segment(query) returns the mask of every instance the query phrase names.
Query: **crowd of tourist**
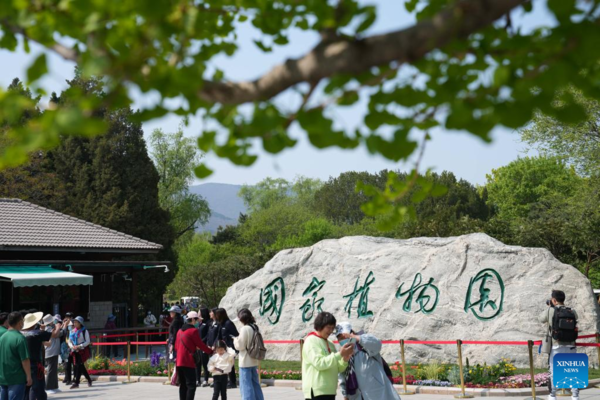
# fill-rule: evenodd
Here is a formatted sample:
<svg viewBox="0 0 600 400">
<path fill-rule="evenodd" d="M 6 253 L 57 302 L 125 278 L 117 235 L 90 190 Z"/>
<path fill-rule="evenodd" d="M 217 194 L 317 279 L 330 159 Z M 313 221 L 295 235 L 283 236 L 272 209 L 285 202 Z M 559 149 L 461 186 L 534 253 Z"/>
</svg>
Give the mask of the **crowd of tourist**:
<svg viewBox="0 0 600 400">
<path fill-rule="evenodd" d="M 88 386 L 92 386 L 92 381 L 84 365 L 90 355 L 90 337 L 82 317 L 73 317 L 72 313 L 67 313 L 64 319 L 59 315 L 44 314 L 35 310 L 23 310 L 9 313 L 5 312 L 0 313 L 0 400 L 46 400 L 49 394 L 60 392 L 58 377 L 59 360 L 63 361 L 66 376 L 62 382 L 72 389 L 78 388 L 82 374 L 86 379 Z"/>
<path fill-rule="evenodd" d="M 237 388 L 237 379 L 234 359 L 239 358 L 240 390 L 243 400 L 264 400 L 258 377 L 258 360 L 249 353 L 254 343 L 253 338 L 259 331 L 254 318 L 248 309 L 239 310 L 237 317 L 243 326 L 240 333 L 230 319 L 225 309 L 201 307 L 198 312 L 194 311 L 187 312 L 178 305 L 173 305 L 168 310 L 169 314 L 168 319 L 164 318 L 163 323 L 168 320 L 169 334 L 167 341 L 169 348 L 169 359 L 177 363 L 172 382 L 179 386 L 180 400 L 194 400 L 196 388 L 209 386 L 209 373 L 213 378 L 213 400 L 227 399 L 227 389 Z"/>
<path fill-rule="evenodd" d="M 229 317 L 225 309 L 201 307 L 198 312 L 185 310 L 176 304 L 168 309 L 169 316 L 161 320 L 161 326 L 168 327 L 168 359 L 176 365 L 171 382 L 179 387 L 179 400 L 194 400 L 197 387 L 209 387 L 209 375 L 212 374 L 213 400 L 227 400 L 227 389 L 238 387 L 234 360 L 238 359 L 240 393 L 243 400 L 264 400 L 259 378 L 258 362 L 265 357 L 266 349 L 254 317 L 248 309 L 241 309 L 236 316 L 242 326 L 239 331 Z M 89 358 L 90 333 L 85 329 L 84 319 L 67 313 L 63 320 L 60 315 L 44 315 L 36 310 L 0 314 L 0 400 L 47 400 L 47 395 L 58 392 L 58 364 L 61 359 L 65 367 L 64 383 L 75 389 L 79 387 L 83 374 L 89 387 L 93 385 L 84 363 Z M 306 336 L 302 350 L 302 386 L 304 398 L 308 400 L 334 400 L 339 387 L 345 400 L 401 400 L 393 386 L 392 374 L 387 363 L 381 355 L 382 341 L 372 335 L 354 331 L 349 322 L 338 323 L 332 313 L 320 312 L 314 320 L 314 331 Z M 549 341 L 544 351 L 549 355 L 551 378 L 553 374 L 552 361 L 555 354 L 576 353 L 577 325 L 577 312 L 564 305 L 565 293 L 556 289 L 547 303 L 549 307 L 538 319 L 548 330 Z M 549 400 L 556 400 L 556 389 L 551 383 Z M 579 390 L 573 387 L 571 400 L 579 400 Z M 114 316 L 110 315 L 107 322 L 114 324 Z M 330 338 L 337 338 L 339 350 Z"/>
</svg>

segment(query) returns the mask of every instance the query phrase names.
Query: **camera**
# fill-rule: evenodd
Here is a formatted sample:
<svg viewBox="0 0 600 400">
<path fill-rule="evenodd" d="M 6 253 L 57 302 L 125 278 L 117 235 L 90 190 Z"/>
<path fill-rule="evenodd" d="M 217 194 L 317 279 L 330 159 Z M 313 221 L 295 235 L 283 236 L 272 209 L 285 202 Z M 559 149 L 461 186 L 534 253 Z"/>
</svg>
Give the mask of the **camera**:
<svg viewBox="0 0 600 400">
<path fill-rule="evenodd" d="M 551 300 L 546 300 L 546 305 L 551 307 L 555 307 L 554 306 Z"/>
</svg>

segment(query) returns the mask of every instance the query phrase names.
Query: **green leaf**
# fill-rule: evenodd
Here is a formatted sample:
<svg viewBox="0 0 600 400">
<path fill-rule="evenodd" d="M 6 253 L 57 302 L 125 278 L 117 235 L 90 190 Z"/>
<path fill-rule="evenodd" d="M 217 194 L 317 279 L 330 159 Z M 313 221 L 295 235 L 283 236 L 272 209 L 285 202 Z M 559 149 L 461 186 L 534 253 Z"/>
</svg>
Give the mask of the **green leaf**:
<svg viewBox="0 0 600 400">
<path fill-rule="evenodd" d="M 507 66 L 503 65 L 499 65 L 494 72 L 494 87 L 500 87 L 505 85 L 509 82 L 511 75 L 511 69 Z"/>
<path fill-rule="evenodd" d="M 409 13 L 413 12 L 416 8 L 416 7 L 419 2 L 419 0 L 409 0 L 405 2 L 405 8 Z"/>
<path fill-rule="evenodd" d="M 203 179 L 209 176 L 213 173 L 213 170 L 209 169 L 205 164 L 201 164 L 195 168 L 194 171 L 195 175 L 200 179 Z"/>
<path fill-rule="evenodd" d="M 272 51 L 274 49 L 270 46 L 265 45 L 262 41 L 258 40 L 253 40 L 256 46 L 264 52 L 267 53 Z"/>
<path fill-rule="evenodd" d="M 244 22 L 248 20 L 248 16 L 243 14 L 239 14 L 238 17 L 238 22 Z"/>
<path fill-rule="evenodd" d="M 359 25 L 357 28 L 356 33 L 360 33 L 365 31 L 370 27 L 372 26 L 376 19 L 376 8 L 373 6 L 367 6 L 362 10 L 365 14 L 365 16 L 363 20 Z"/>
<path fill-rule="evenodd" d="M 289 42 L 287 36 L 283 35 L 279 35 L 273 40 L 274 42 L 275 43 L 279 45 L 287 45 Z"/>
<path fill-rule="evenodd" d="M 48 67 L 46 64 L 46 54 L 42 52 L 35 60 L 27 70 L 27 82 L 30 84 L 36 81 L 48 72 Z"/>
<path fill-rule="evenodd" d="M 27 80 L 29 84 L 30 84 L 36 81 L 41 77 L 48 72 L 46 59 L 46 55 L 47 54 L 43 53 L 39 55 L 28 69 L 27 72 Z"/>
<path fill-rule="evenodd" d="M 359 96 L 358 92 L 353 90 L 354 91 L 350 91 L 344 92 L 344 93 L 338 100 L 337 104 L 344 106 L 348 106 L 354 104 L 359 100 Z"/>
</svg>

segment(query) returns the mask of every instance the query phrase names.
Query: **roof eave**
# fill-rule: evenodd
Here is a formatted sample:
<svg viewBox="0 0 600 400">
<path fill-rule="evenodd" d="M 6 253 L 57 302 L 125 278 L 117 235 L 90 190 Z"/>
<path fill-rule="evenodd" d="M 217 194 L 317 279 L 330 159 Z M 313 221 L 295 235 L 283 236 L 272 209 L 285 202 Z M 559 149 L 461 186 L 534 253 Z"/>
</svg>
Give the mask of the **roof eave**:
<svg viewBox="0 0 600 400">
<path fill-rule="evenodd" d="M 0 251 L 22 251 L 45 252 L 93 253 L 106 253 L 129 254 L 156 254 L 163 249 L 163 247 L 156 249 L 138 249 L 106 248 L 77 248 L 55 247 L 22 246 L 6 246 L 0 245 Z"/>
</svg>

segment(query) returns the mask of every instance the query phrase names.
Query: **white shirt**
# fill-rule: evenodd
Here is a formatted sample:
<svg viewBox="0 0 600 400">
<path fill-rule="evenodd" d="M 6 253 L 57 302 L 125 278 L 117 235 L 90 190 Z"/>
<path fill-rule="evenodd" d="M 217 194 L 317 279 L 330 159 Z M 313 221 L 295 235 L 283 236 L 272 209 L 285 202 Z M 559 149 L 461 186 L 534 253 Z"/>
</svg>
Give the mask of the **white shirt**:
<svg viewBox="0 0 600 400">
<path fill-rule="evenodd" d="M 213 376 L 218 375 L 224 375 L 230 373 L 233 369 L 235 357 L 235 353 L 232 349 L 228 348 L 226 352 L 222 355 L 219 355 L 216 351 L 209 360 L 208 366 L 208 370 L 212 373 Z M 223 372 L 215 370 L 218 369 L 223 370 Z"/>
<path fill-rule="evenodd" d="M 240 333 L 238 337 L 234 339 L 234 344 L 235 348 L 239 351 L 240 358 L 239 359 L 239 368 L 245 368 L 258 366 L 258 360 L 251 357 L 247 352 L 251 344 L 254 335 L 254 331 L 252 327 L 247 324 L 240 329 Z"/>
</svg>

